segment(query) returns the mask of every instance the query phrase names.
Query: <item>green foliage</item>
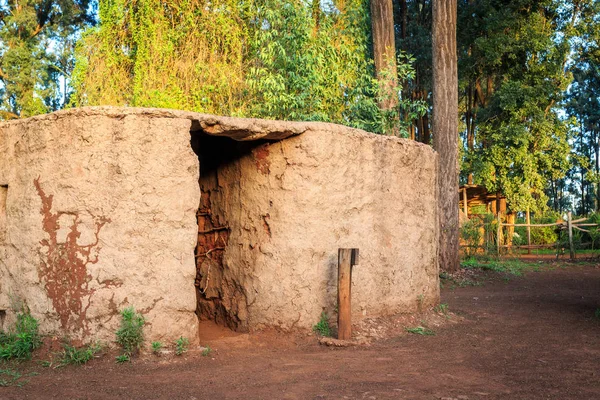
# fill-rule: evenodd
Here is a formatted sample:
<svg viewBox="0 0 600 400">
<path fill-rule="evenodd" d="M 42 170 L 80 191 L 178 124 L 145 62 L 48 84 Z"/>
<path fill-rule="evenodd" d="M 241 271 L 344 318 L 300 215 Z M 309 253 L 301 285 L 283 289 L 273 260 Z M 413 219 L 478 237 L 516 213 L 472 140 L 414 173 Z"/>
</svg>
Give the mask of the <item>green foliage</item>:
<svg viewBox="0 0 600 400">
<path fill-rule="evenodd" d="M 16 381 L 22 377 L 22 374 L 18 371 L 13 369 L 7 368 L 5 369 L 0 369 L 0 387 L 5 387 L 12 386 Z"/>
<path fill-rule="evenodd" d="M 478 249 L 481 244 L 482 239 L 483 235 L 482 231 L 482 227 L 478 219 L 474 218 L 470 220 L 463 223 L 460 229 L 460 237 L 464 242 L 466 246 L 465 248 L 465 252 L 467 256 L 472 256 L 476 254 Z"/>
<path fill-rule="evenodd" d="M 531 237 L 531 243 L 535 245 L 551 245 L 556 243 L 559 238 L 556 227 L 552 226 L 547 227 L 530 227 Z M 546 224 L 555 223 L 562 219 L 558 213 L 548 212 L 539 216 L 535 216 L 531 218 L 531 224 Z M 512 244 L 527 244 L 527 231 L 526 227 L 516 227 L 515 231 L 520 237 L 520 243 L 516 242 Z M 525 223 L 525 219 L 517 220 L 517 223 Z"/>
<path fill-rule="evenodd" d="M 73 66 L 73 45 L 80 31 L 87 26 L 94 23 L 92 9 L 90 0 L 29 0 L 25 1 L 0 1 L 0 120 L 31 116 L 55 110 L 65 105 L 68 100 L 69 89 L 66 84 L 61 88 L 61 80 L 68 84 Z"/>
<path fill-rule="evenodd" d="M 176 347 L 175 353 L 176 355 L 180 355 L 188 351 L 189 344 L 189 340 L 188 338 L 180 337 L 181 338 L 177 339 L 175 343 Z"/>
<path fill-rule="evenodd" d="M 210 355 L 212 351 L 213 350 L 209 347 L 211 346 L 206 346 L 202 351 L 202 356 L 206 357 Z"/>
<path fill-rule="evenodd" d="M 525 271 L 537 271 L 540 266 L 536 263 L 528 263 L 517 259 L 495 260 L 483 261 L 472 258 L 461 261 L 461 267 L 468 269 L 475 269 L 499 272 L 520 277 Z"/>
<path fill-rule="evenodd" d="M 94 357 L 102 348 L 98 343 L 89 345 L 81 348 L 77 348 L 67 343 L 63 343 L 63 351 L 60 356 L 60 364 L 61 366 L 73 364 L 76 365 L 81 365 L 86 363 Z"/>
<path fill-rule="evenodd" d="M 571 75 L 565 67 L 570 57 L 570 42 L 575 34 L 573 29 L 578 20 L 579 9 L 569 8 L 565 2 L 557 0 L 509 2 L 505 3 L 492 0 L 464 3 L 459 12 L 459 30 L 461 88 L 467 92 L 462 105 L 465 114 L 465 142 L 468 146 L 463 164 L 463 174 L 473 173 L 475 182 L 482 184 L 491 192 L 501 191 L 506 197 L 510 208 L 516 211 L 542 211 L 546 208 L 548 183 L 563 179 L 571 164 L 569 141 L 570 121 L 562 117 L 558 107 L 571 80 Z"/>
<path fill-rule="evenodd" d="M 600 226 L 595 226 L 597 227 L 589 227 L 589 231 L 588 235 L 591 241 L 591 248 L 592 250 L 598 247 L 595 245 L 598 244 L 600 237 Z M 587 222 L 591 223 L 600 224 L 600 213 L 595 213 L 590 216 L 590 217 Z"/>
<path fill-rule="evenodd" d="M 126 354 L 122 354 L 116 357 L 116 362 L 120 364 L 127 362 L 129 362 L 131 359 L 130 355 Z"/>
<path fill-rule="evenodd" d="M 17 314 L 17 320 L 15 325 L 14 332 L 0 333 L 0 360 L 8 360 L 12 359 L 21 360 L 26 360 L 30 359 L 33 351 L 40 346 L 41 342 L 38 330 L 38 321 L 27 311 L 23 311 Z"/>
<path fill-rule="evenodd" d="M 71 100 L 73 106 L 102 104 L 163 107 L 237 116 L 335 122 L 383 133 L 392 131 L 391 121 L 401 121 L 405 125 L 415 116 L 425 111 L 425 104 L 406 98 L 400 99 L 400 108 L 390 115 L 377 108 L 377 83 L 373 78 L 373 64 L 370 58 L 368 2 L 364 0 L 352 0 L 337 4 L 310 6 L 301 0 L 274 0 L 239 2 L 232 0 L 216 0 L 210 3 L 197 3 L 181 0 L 166 3 L 155 0 L 141 0 L 134 5 L 124 0 L 101 0 L 99 4 L 100 27 L 87 31 L 78 45 L 73 82 L 75 93 Z M 398 71 L 401 81 L 411 80 L 414 75 L 411 58 L 400 53 Z M 397 119 L 400 109 L 405 116 L 403 120 Z"/>
<path fill-rule="evenodd" d="M 493 214 L 489 213 L 484 209 L 477 213 L 473 212 L 470 216 L 470 219 L 462 224 L 460 230 L 460 237 L 464 250 L 465 257 L 473 257 L 482 254 L 486 255 L 495 252 L 496 231 L 497 223 Z"/>
<path fill-rule="evenodd" d="M 576 121 L 573 127 L 572 152 L 571 156 L 574 165 L 569 174 L 569 181 L 561 182 L 561 187 L 575 195 L 577 214 L 585 215 L 597 208 L 600 180 L 600 163 L 596 162 L 600 149 L 600 68 L 600 32 L 598 21 L 600 13 L 600 2 L 591 0 L 582 0 L 570 6 L 579 10 L 578 21 L 574 28 L 576 40 L 572 40 L 572 59 L 569 66 L 573 76 L 573 81 L 567 92 L 567 97 L 564 104 L 567 115 Z M 556 201 L 554 205 L 556 209 L 564 210 L 562 202 Z"/>
<path fill-rule="evenodd" d="M 162 343 L 158 341 L 155 341 L 151 343 L 152 351 L 153 353 L 158 355 L 163 347 L 163 345 Z"/>
<path fill-rule="evenodd" d="M 25 375 L 24 375 L 19 371 L 10 367 L 4 366 L 0 369 L 0 387 L 5 387 L 14 386 L 21 387 L 25 385 L 28 381 L 21 378 L 38 375 L 36 372 L 31 372 Z"/>
<path fill-rule="evenodd" d="M 448 304 L 444 303 L 440 303 L 440 304 L 434 307 L 434 311 L 440 313 L 447 315 L 448 311 Z"/>
<path fill-rule="evenodd" d="M 130 357 L 142 348 L 144 340 L 143 329 L 145 321 L 144 317 L 140 314 L 135 312 L 134 307 L 129 307 L 121 310 L 121 325 L 119 329 L 116 333 L 116 342 L 122 347 L 123 355 Z"/>
<path fill-rule="evenodd" d="M 331 336 L 331 333 L 327 314 L 323 311 L 321 314 L 319 322 L 313 326 L 313 331 L 315 332 L 319 335 L 325 337 L 327 337 Z"/>
<path fill-rule="evenodd" d="M 434 331 L 426 327 L 420 326 L 416 326 L 418 327 L 408 328 L 410 327 L 405 328 L 406 332 L 414 334 L 422 335 L 427 336 L 431 336 L 436 335 Z"/>
</svg>

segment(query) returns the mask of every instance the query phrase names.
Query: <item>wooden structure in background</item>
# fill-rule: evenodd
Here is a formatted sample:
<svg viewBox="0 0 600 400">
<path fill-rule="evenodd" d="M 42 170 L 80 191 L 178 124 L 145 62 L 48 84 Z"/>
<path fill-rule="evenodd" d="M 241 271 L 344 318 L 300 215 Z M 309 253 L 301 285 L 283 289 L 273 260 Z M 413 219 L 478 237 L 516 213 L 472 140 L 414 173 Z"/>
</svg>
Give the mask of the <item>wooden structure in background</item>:
<svg viewBox="0 0 600 400">
<path fill-rule="evenodd" d="M 499 208 L 500 214 L 505 215 L 507 210 L 506 201 L 505 196 L 501 194 L 488 192 L 484 186 L 476 185 L 464 185 L 459 187 L 459 208 L 467 218 L 471 215 L 474 207 L 485 206 L 486 211 L 495 215 L 496 217 L 498 214 L 498 199 L 499 201 Z"/>
</svg>

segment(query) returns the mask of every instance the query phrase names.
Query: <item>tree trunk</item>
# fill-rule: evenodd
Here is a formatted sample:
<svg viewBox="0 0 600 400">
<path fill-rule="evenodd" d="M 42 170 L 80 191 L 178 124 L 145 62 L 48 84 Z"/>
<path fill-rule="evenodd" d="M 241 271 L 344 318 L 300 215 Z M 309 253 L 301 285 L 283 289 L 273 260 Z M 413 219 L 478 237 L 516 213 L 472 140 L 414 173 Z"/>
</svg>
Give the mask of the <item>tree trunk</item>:
<svg viewBox="0 0 600 400">
<path fill-rule="evenodd" d="M 471 81 L 467 89 L 466 110 L 465 116 L 466 126 L 467 145 L 468 153 L 472 153 L 474 149 L 474 126 L 473 109 L 475 106 L 473 100 L 474 97 L 473 92 L 473 85 Z M 474 180 L 473 179 L 473 173 L 469 172 L 467 179 L 467 184 L 472 185 Z"/>
<path fill-rule="evenodd" d="M 429 144 L 430 144 L 431 140 L 431 137 L 429 127 L 429 120 L 427 112 L 422 116 L 423 124 L 423 130 L 422 143 Z"/>
<path fill-rule="evenodd" d="M 600 138 L 596 138 L 596 134 L 594 131 L 592 134 L 594 137 L 594 153 L 596 156 L 596 179 L 600 174 Z M 600 212 L 600 183 L 596 181 L 596 212 Z"/>
<path fill-rule="evenodd" d="M 586 215 L 586 211 L 585 190 L 585 170 L 583 166 L 583 165 L 580 166 L 581 182 L 581 208 L 582 214 L 580 215 Z M 583 142 L 583 122 L 581 122 L 580 127 L 579 142 L 580 140 L 580 147 L 583 151 L 584 147 Z M 580 119 L 581 121 L 581 117 L 580 115 Z"/>
<path fill-rule="evenodd" d="M 459 269 L 459 237 L 458 174 L 458 88 L 456 34 L 457 0 L 435 0 L 433 4 L 433 16 L 432 37 L 433 59 L 433 122 L 434 148 L 439 153 L 438 175 L 439 205 L 439 227 L 440 231 L 438 252 L 440 269 L 447 271 L 455 271 Z"/>
<path fill-rule="evenodd" d="M 371 0 L 371 14 L 374 57 L 376 78 L 380 81 L 380 96 L 379 107 L 384 110 L 391 110 L 397 107 L 398 103 L 397 86 L 397 75 L 395 49 L 395 35 L 393 15 L 393 7 L 392 0 Z"/>
<path fill-rule="evenodd" d="M 407 23 L 408 23 L 407 18 L 407 4 L 406 0 L 400 0 L 400 36 L 402 40 L 406 39 Z"/>
</svg>

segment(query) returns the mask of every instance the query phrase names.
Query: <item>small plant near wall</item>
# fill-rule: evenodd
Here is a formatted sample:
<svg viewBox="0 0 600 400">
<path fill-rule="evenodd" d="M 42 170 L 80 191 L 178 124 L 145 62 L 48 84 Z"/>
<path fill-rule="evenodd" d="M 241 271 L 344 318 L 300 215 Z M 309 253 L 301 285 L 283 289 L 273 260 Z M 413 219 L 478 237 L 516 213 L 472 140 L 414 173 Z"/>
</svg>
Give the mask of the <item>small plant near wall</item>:
<svg viewBox="0 0 600 400">
<path fill-rule="evenodd" d="M 163 344 L 162 343 L 158 341 L 155 341 L 151 343 L 152 351 L 155 355 L 160 355 L 160 351 L 162 350 L 163 346 Z"/>
<path fill-rule="evenodd" d="M 180 355 L 188 351 L 189 341 L 187 338 L 181 337 L 175 342 L 176 348 L 175 353 L 176 355 Z"/>
<path fill-rule="evenodd" d="M 120 364 L 123 363 L 130 361 L 130 356 L 126 354 L 123 354 L 116 357 L 116 362 Z"/>
<path fill-rule="evenodd" d="M 210 355 L 212 351 L 213 350 L 209 347 L 211 346 L 206 346 L 202 351 L 202 356 L 206 357 Z"/>
<path fill-rule="evenodd" d="M 0 332 L 0 360 L 30 360 L 33 351 L 41 345 L 41 341 L 39 333 L 38 322 L 29 312 L 29 310 L 24 310 L 17 314 L 17 320 L 13 331 L 5 332 Z"/>
<path fill-rule="evenodd" d="M 123 353 L 121 356 L 117 357 L 117 362 L 121 363 L 127 361 L 142 348 L 144 341 L 143 328 L 145 321 L 144 317 L 140 314 L 135 312 L 134 307 L 129 307 L 121 310 L 121 325 L 119 329 L 116 333 L 116 342 L 122 347 Z"/>
<path fill-rule="evenodd" d="M 330 337 L 331 335 L 331 331 L 329 325 L 328 317 L 326 313 L 323 311 L 320 318 L 319 322 L 313 326 L 313 331 L 315 332 L 319 335 L 325 337 Z"/>
<path fill-rule="evenodd" d="M 446 315 L 448 314 L 448 304 L 444 303 L 442 303 L 434 307 L 434 311 L 438 313 L 440 313 Z"/>
<path fill-rule="evenodd" d="M 86 363 L 92 359 L 102 348 L 100 344 L 96 343 L 81 348 L 77 348 L 73 346 L 68 343 L 63 343 L 63 351 L 60 355 L 60 362 L 59 366 L 63 366 L 71 364 L 77 365 L 81 365 Z"/>
</svg>

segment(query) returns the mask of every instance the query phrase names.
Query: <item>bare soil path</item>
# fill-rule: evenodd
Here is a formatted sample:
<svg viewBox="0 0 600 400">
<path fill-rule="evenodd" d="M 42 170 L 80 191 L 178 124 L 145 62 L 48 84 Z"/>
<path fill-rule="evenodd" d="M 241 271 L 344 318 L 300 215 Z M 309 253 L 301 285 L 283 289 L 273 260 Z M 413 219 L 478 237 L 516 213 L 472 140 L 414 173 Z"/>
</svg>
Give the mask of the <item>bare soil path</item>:
<svg viewBox="0 0 600 400">
<path fill-rule="evenodd" d="M 482 275 L 488 281 L 485 285 L 453 288 L 448 284 L 442 291 L 442 300 L 455 315 L 432 336 L 404 334 L 375 342 L 371 345 L 346 348 L 332 348 L 318 345 L 314 338 L 284 336 L 271 333 L 256 335 L 230 335 L 219 330 L 207 331 L 214 338 L 203 338 L 213 349 L 209 356 L 202 356 L 199 351 L 191 351 L 180 357 L 159 358 L 147 356 L 125 365 L 115 365 L 113 357 L 107 356 L 81 367 L 73 366 L 56 369 L 30 366 L 41 374 L 33 377 L 22 387 L 0 388 L 0 399 L 336 399 L 600 399 L 600 320 L 594 313 L 600 306 L 600 268 L 593 263 L 548 267 L 509 280 L 497 273 L 491 272 Z"/>
</svg>

